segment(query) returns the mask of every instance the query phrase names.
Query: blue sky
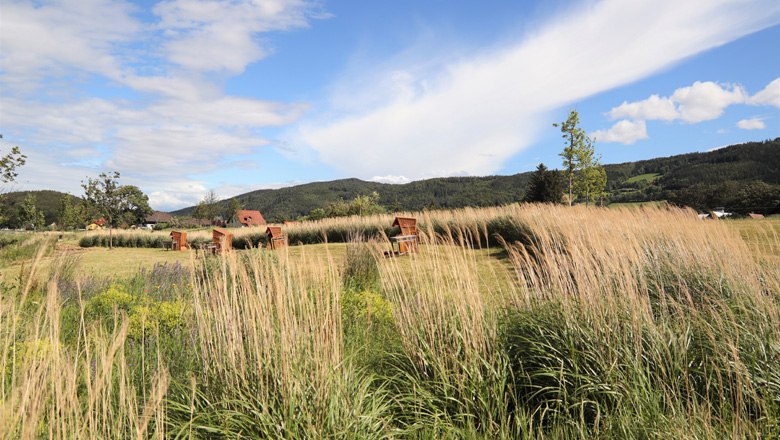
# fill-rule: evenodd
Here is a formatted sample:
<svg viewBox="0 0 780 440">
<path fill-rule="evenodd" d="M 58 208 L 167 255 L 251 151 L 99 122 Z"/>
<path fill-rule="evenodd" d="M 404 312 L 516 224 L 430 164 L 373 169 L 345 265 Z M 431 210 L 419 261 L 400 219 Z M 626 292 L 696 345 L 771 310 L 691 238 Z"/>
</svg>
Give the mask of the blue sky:
<svg viewBox="0 0 780 440">
<path fill-rule="evenodd" d="M 80 195 L 80 181 L 110 169 L 122 172 L 122 183 L 139 185 L 156 209 L 170 210 L 194 204 L 211 188 L 224 198 L 256 189 L 349 177 L 395 183 L 440 176 L 508 174 L 532 170 L 540 161 L 556 168 L 563 143 L 552 123 L 565 119 L 569 110 L 576 107 L 605 164 L 712 149 L 729 144 L 780 137 L 780 3 L 775 0 L 737 1 L 606 0 L 600 1 L 398 1 L 390 2 L 275 0 L 180 0 L 127 2 L 118 0 L 0 1 L 0 125 L 2 152 L 18 144 L 29 158 L 18 179 L 3 190 L 54 189 Z"/>
</svg>

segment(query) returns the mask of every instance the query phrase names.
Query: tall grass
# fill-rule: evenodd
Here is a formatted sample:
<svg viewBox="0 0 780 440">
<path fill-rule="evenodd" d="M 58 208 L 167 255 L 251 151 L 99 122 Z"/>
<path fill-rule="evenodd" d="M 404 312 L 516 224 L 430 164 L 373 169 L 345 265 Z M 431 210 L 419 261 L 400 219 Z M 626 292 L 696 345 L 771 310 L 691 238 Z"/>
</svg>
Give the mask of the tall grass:
<svg viewBox="0 0 780 440">
<path fill-rule="evenodd" d="M 193 275 L 193 300 L 203 369 L 200 375 L 192 378 L 191 395 L 173 405 L 173 432 L 182 436 L 192 433 L 203 435 L 293 438 L 313 438 L 353 436 L 379 438 L 387 431 L 389 422 L 383 415 L 388 404 L 380 399 L 382 391 L 371 387 L 370 378 L 362 375 L 344 358 L 340 301 L 341 281 L 333 261 L 321 261 L 316 264 L 294 267 L 285 256 L 255 250 L 247 255 L 232 254 L 219 261 L 201 261 Z"/>
<path fill-rule="evenodd" d="M 4 237 L 2 246 L 0 246 L 0 265 L 4 265 L 24 260 L 33 260 L 37 253 L 42 252 L 47 253 L 51 251 L 56 240 L 55 236 L 48 234 L 16 234 L 12 237 Z"/>
<path fill-rule="evenodd" d="M 4 438 L 139 438 L 164 436 L 162 403 L 170 380 L 164 368 L 159 368 L 150 379 L 148 387 L 133 381 L 126 352 L 128 321 L 117 315 L 112 328 L 106 329 L 84 321 L 84 305 L 80 302 L 77 341 L 72 345 L 63 343 L 62 305 L 56 281 L 62 267 L 53 268 L 52 280 L 44 291 L 31 290 L 37 261 L 26 282 L 16 289 L 3 289 L 0 298 L 0 365 L 3 377 L 0 393 L 0 434 Z M 43 248 L 36 258 L 38 262 L 43 255 Z"/>
<path fill-rule="evenodd" d="M 598 222 L 588 210 L 574 210 L 541 219 L 529 213 L 518 213 L 512 218 L 535 232 L 531 245 L 509 245 L 510 253 L 521 287 L 513 301 L 505 337 L 520 398 L 542 423 L 563 426 L 572 419 L 581 421 L 577 435 L 603 434 L 636 437 L 652 432 L 668 432 L 705 437 L 750 437 L 778 435 L 777 417 L 780 400 L 780 271 L 757 264 L 746 244 L 721 222 L 702 223 L 686 210 L 598 211 Z"/>
<path fill-rule="evenodd" d="M 301 222 L 282 227 L 290 244 L 346 243 L 351 241 L 353 237 L 378 238 L 396 235 L 401 231 L 391 226 L 396 215 L 418 217 L 418 226 L 423 229 L 429 228 L 436 233 L 442 234 L 449 229 L 478 226 L 489 229 L 484 238 L 496 247 L 499 243 L 492 239 L 493 234 L 505 235 L 506 217 L 507 209 L 517 209 L 517 204 L 506 207 L 494 208 L 468 208 L 449 211 L 437 211 L 344 217 Z M 157 231 L 125 231 L 114 233 L 114 247 L 138 247 L 161 248 L 170 241 L 169 232 Z M 267 240 L 264 227 L 229 229 L 234 234 L 233 248 L 246 249 L 267 244 Z M 109 236 L 106 230 L 86 232 L 78 241 L 81 247 L 108 246 Z M 188 231 L 188 240 L 192 248 L 211 241 L 211 229 Z"/>
<path fill-rule="evenodd" d="M 770 259 L 761 258 L 723 222 L 700 222 L 692 212 L 665 208 L 617 209 L 515 205 L 499 208 L 420 214 L 421 240 L 418 253 L 400 258 L 385 257 L 387 231 L 378 229 L 358 240 L 360 232 L 392 219 L 388 216 L 288 228 L 313 237 L 330 227 L 351 238 L 344 261 L 327 254 L 275 252 L 254 248 L 217 257 L 193 259 L 188 268 L 162 266 L 110 285 L 84 281 L 66 260 L 54 266 L 44 289 L 31 282 L 0 288 L 0 366 L 3 372 L 0 430 L 3 437 L 107 438 L 148 437 L 201 438 L 570 438 L 621 437 L 773 438 L 780 433 L 780 272 Z M 505 275 L 510 270 L 515 282 L 506 286 L 489 281 Z M 479 251 L 500 242 L 507 253 Z M 480 258 L 499 258 L 498 264 L 482 265 Z"/>
</svg>

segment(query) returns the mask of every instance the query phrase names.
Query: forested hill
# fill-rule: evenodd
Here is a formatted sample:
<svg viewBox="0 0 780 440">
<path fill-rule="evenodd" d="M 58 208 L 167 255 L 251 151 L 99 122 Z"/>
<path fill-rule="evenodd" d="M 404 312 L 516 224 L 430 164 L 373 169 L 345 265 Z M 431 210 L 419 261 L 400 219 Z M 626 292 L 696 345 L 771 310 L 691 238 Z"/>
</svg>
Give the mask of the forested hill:
<svg viewBox="0 0 780 440">
<path fill-rule="evenodd" d="M 360 195 L 367 195 L 375 191 L 380 194 L 379 203 L 391 210 L 421 210 L 427 208 L 454 208 L 468 206 L 492 206 L 521 201 L 531 173 L 524 173 L 508 176 L 464 177 L 437 178 L 396 185 L 364 181 L 357 179 L 347 179 L 324 182 L 318 182 L 272 190 L 260 190 L 236 196 L 243 208 L 260 210 L 268 221 L 281 221 L 287 219 L 294 219 L 307 214 L 315 208 L 321 208 L 338 200 L 350 200 Z M 187 215 L 192 212 L 193 206 L 171 213 L 175 215 Z"/>
<path fill-rule="evenodd" d="M 63 199 L 66 197 L 70 198 L 73 203 L 79 203 L 81 199 L 69 194 L 51 190 L 42 190 L 38 191 L 23 191 L 11 192 L 0 195 L 0 225 L 16 227 L 19 208 L 25 198 L 29 195 L 34 196 L 34 204 L 36 208 L 44 213 L 45 224 L 49 224 L 57 222 Z"/>
<path fill-rule="evenodd" d="M 605 165 L 608 177 L 608 200 L 614 202 L 664 200 L 701 209 L 710 209 L 716 206 L 725 206 L 738 211 L 774 212 L 780 203 L 780 138 L 769 141 L 745 143 L 703 153 L 694 153 L 627 163 Z M 380 203 L 391 210 L 418 210 L 426 208 L 454 208 L 468 206 L 491 206 L 522 201 L 531 172 L 506 176 L 436 178 L 400 185 L 384 184 L 351 179 L 312 183 L 274 190 L 259 190 L 243 194 L 236 197 L 244 208 L 260 210 L 270 222 L 296 218 L 341 199 L 346 200 L 375 191 L 380 194 Z M 187 215 L 193 211 L 190 207 L 172 213 L 178 215 Z M 559 164 L 546 164 L 552 168 Z"/>
<path fill-rule="evenodd" d="M 678 205 L 690 206 L 703 211 L 722 206 L 734 212 L 780 213 L 780 138 L 769 141 L 745 143 L 702 153 L 693 153 L 626 163 L 605 165 L 608 178 L 606 201 L 611 202 L 634 202 L 656 200 L 667 200 Z M 245 209 L 259 209 L 270 222 L 295 219 L 338 200 L 350 200 L 360 195 L 368 195 L 375 191 L 380 195 L 379 203 L 391 211 L 502 205 L 523 200 L 531 172 L 506 176 L 434 178 L 401 185 L 384 184 L 351 179 L 312 183 L 274 190 L 259 190 L 236 196 Z M 75 203 L 81 199 L 56 191 L 10 192 L 0 196 L 0 225 L 15 225 L 21 201 L 31 193 L 35 198 L 35 206 L 45 214 L 46 224 L 56 222 L 63 198 L 68 196 Z M 191 207 L 172 213 L 176 215 L 188 215 L 193 211 Z M 555 168 L 559 163 L 548 163 L 549 168 Z M 227 208 L 227 201 L 221 201 L 222 208 Z"/>
<path fill-rule="evenodd" d="M 740 213 L 750 212 L 777 213 L 780 203 L 780 137 L 770 141 L 745 143 L 722 148 L 704 153 L 693 153 L 669 157 L 605 166 L 608 177 L 607 191 L 611 202 L 621 202 L 655 200 L 667 200 L 678 205 L 690 206 L 702 210 L 711 209 L 719 205 Z"/>
</svg>

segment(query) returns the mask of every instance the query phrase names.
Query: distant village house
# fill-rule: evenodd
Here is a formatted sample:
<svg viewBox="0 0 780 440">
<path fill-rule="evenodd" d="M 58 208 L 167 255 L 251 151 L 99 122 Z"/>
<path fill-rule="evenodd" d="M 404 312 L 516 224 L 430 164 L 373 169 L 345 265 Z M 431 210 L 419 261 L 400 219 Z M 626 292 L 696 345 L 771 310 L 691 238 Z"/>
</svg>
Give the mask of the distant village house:
<svg viewBox="0 0 780 440">
<path fill-rule="evenodd" d="M 96 220 L 90 221 L 86 228 L 88 230 L 94 230 L 101 229 L 105 226 L 106 222 L 106 220 L 102 217 Z"/>
<path fill-rule="evenodd" d="M 235 216 L 234 222 L 236 226 L 247 227 L 261 226 L 267 224 L 264 218 L 260 212 L 256 210 L 237 210 Z"/>
<path fill-rule="evenodd" d="M 164 223 L 168 223 L 168 224 L 173 222 L 173 215 L 160 211 L 156 211 L 146 217 L 144 225 L 146 228 L 153 229 L 155 225 Z"/>
</svg>

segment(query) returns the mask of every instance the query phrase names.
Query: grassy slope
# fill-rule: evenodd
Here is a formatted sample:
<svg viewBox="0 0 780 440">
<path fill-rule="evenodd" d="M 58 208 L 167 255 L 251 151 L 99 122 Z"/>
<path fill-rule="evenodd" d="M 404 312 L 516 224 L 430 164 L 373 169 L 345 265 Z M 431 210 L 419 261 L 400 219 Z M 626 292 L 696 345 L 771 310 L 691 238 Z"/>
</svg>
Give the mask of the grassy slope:
<svg viewBox="0 0 780 440">
<path fill-rule="evenodd" d="M 648 173 L 634 176 L 626 180 L 625 183 L 649 182 L 651 182 L 655 180 L 661 175 L 658 173 Z"/>
</svg>

